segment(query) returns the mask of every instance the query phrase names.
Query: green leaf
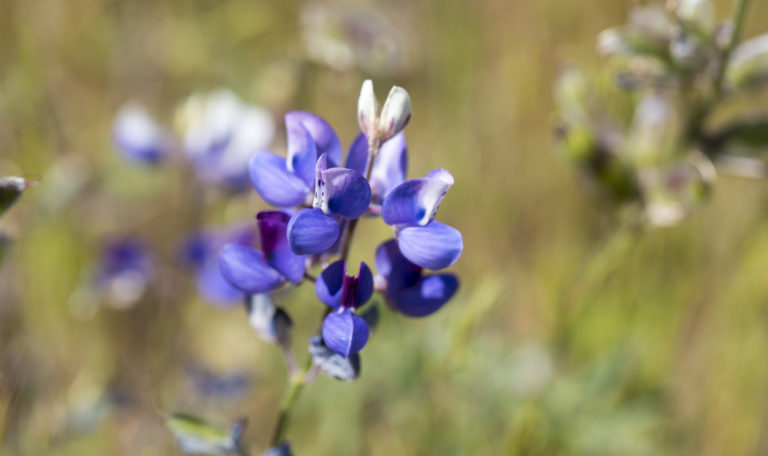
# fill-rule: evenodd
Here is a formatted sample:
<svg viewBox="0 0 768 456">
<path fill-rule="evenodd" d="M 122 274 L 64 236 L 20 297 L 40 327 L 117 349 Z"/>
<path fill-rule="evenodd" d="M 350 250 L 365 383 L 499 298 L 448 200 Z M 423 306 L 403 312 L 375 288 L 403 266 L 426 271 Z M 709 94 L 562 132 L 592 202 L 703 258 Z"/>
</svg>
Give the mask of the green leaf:
<svg viewBox="0 0 768 456">
<path fill-rule="evenodd" d="M 217 455 L 236 454 L 240 452 L 240 438 L 247 422 L 244 418 L 237 422 L 231 431 L 215 426 L 200 418 L 189 414 L 177 413 L 167 419 L 166 425 L 174 436 L 180 449 L 187 454 L 213 454 Z"/>
</svg>

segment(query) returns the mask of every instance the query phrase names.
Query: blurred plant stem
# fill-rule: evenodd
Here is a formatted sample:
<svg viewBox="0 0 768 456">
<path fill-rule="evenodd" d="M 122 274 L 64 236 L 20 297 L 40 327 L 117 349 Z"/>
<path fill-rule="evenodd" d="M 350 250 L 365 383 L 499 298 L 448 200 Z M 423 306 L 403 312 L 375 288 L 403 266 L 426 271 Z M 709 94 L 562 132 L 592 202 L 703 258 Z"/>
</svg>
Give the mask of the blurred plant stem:
<svg viewBox="0 0 768 456">
<path fill-rule="evenodd" d="M 610 274 L 616 270 L 621 262 L 625 260 L 632 252 L 643 231 L 641 227 L 624 219 L 621 224 L 591 257 L 574 282 L 560 296 L 555 326 L 555 343 L 556 351 L 561 354 L 563 358 L 567 360 L 574 329 L 579 326 L 578 322 L 588 313 L 592 303 L 596 302 L 594 295 Z"/>
</svg>

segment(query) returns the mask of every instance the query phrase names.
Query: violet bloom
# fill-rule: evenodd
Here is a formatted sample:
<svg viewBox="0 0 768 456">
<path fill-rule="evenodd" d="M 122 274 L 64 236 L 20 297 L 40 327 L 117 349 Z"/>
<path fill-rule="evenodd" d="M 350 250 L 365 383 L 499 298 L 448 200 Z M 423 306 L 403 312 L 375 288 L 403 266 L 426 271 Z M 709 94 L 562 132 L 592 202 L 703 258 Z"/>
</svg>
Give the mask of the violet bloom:
<svg viewBox="0 0 768 456">
<path fill-rule="evenodd" d="M 251 225 L 215 230 L 208 230 L 194 234 L 186 239 L 182 248 L 182 258 L 184 262 L 195 270 L 198 291 L 206 300 L 215 305 L 226 306 L 240 303 L 243 298 L 243 292 L 233 286 L 223 276 L 219 268 L 218 253 L 222 246 L 230 243 L 234 243 L 246 246 L 252 245 L 255 241 L 255 231 Z"/>
<path fill-rule="evenodd" d="M 171 149 L 171 138 L 154 120 L 142 106 L 133 103 L 129 103 L 120 108 L 114 119 L 112 135 L 114 145 L 123 156 L 130 161 L 147 165 L 156 165 L 166 160 Z"/>
<path fill-rule="evenodd" d="M 129 307 L 136 303 L 143 296 L 153 277 L 154 270 L 152 257 L 147 247 L 140 241 L 128 238 L 109 241 L 105 246 L 99 260 L 95 278 L 95 286 L 102 291 L 112 304 L 116 307 Z"/>
<path fill-rule="evenodd" d="M 334 309 L 324 320 L 321 333 L 324 343 L 335 352 L 345 357 L 352 355 L 360 351 L 367 342 L 369 335 L 369 329 L 364 319 L 355 314 L 356 310 L 370 299 L 373 293 L 373 277 L 371 271 L 365 263 L 361 263 L 357 276 L 347 276 L 347 267 L 345 261 L 339 260 L 326 267 L 315 282 L 315 292 L 320 301 Z"/>
<path fill-rule="evenodd" d="M 248 164 L 253 156 L 270 145 L 275 135 L 275 123 L 271 114 L 263 108 L 243 102 L 231 90 L 219 89 L 210 93 L 202 94 L 193 94 L 177 111 L 176 123 L 182 137 L 183 147 L 186 157 L 195 168 L 198 176 L 202 181 L 215 184 L 234 191 L 246 189 L 249 181 Z"/>
<path fill-rule="evenodd" d="M 219 251 L 219 264 L 222 275 L 230 284 L 242 292 L 248 294 L 266 293 L 279 287 L 287 281 L 297 284 L 302 280 L 305 272 L 305 256 L 295 254 L 289 246 L 286 235 L 289 218 L 288 214 L 278 211 L 264 211 L 257 214 L 256 218 L 259 230 L 261 250 L 257 250 L 251 247 L 234 243 L 227 244 Z"/>
<path fill-rule="evenodd" d="M 385 223 L 396 226 L 398 247 L 404 256 L 413 263 L 423 268 L 435 270 L 446 268 L 457 261 L 463 249 L 463 239 L 461 233 L 454 228 L 433 220 L 442 199 L 454 182 L 453 176 L 445 169 L 435 169 L 423 178 L 417 178 L 406 181 L 389 191 L 382 204 L 382 217 Z"/>
<path fill-rule="evenodd" d="M 300 254 L 314 254 L 323 252 L 334 246 L 340 235 L 341 219 L 355 219 L 361 216 L 367 211 L 371 201 L 371 190 L 367 180 L 357 171 L 341 167 L 327 168 L 327 154 L 323 154 L 316 162 L 313 209 L 301 209 L 291 217 L 287 232 L 288 240 L 293 251 Z"/>
<path fill-rule="evenodd" d="M 372 203 L 379 206 L 388 192 L 398 185 L 404 182 L 407 174 L 407 146 L 405 133 L 401 132 L 382 144 L 374 163 L 369 181 L 372 193 Z M 368 148 L 368 140 L 362 132 L 353 142 L 349 150 L 345 165 L 347 168 L 355 170 L 362 174 L 365 172 L 370 155 Z"/>
<path fill-rule="evenodd" d="M 287 157 L 282 157 L 272 153 L 263 151 L 255 154 L 249 164 L 250 179 L 253 186 L 265 201 L 277 207 L 286 208 L 311 204 L 314 186 L 316 164 L 321 155 L 326 154 L 328 166 L 333 167 L 340 165 L 342 152 L 340 141 L 331 126 L 323 118 L 308 112 L 294 111 L 284 115 L 287 135 Z"/>
<path fill-rule="evenodd" d="M 409 261 L 401 252 L 396 241 L 392 239 L 383 243 L 377 248 L 375 257 L 378 276 L 384 283 L 385 294 L 391 306 L 398 311 L 407 316 L 414 317 L 421 317 L 429 315 L 441 308 L 457 291 L 459 283 L 455 275 L 450 273 L 423 275 L 423 268 Z"/>
</svg>

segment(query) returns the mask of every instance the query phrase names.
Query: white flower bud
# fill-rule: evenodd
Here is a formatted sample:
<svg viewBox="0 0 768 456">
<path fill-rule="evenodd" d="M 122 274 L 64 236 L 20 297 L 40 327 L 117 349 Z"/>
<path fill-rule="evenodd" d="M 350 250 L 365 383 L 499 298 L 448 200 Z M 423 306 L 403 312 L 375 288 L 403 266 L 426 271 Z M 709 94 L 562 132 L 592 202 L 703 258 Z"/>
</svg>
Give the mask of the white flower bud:
<svg viewBox="0 0 768 456">
<path fill-rule="evenodd" d="M 358 102 L 358 122 L 362 132 L 369 138 L 373 137 L 377 134 L 376 130 L 378 122 L 378 114 L 379 110 L 378 101 L 375 96 L 372 80 L 365 80 L 362 86 Z"/>
<path fill-rule="evenodd" d="M 380 140 L 385 141 L 398 133 L 408 124 L 412 112 L 410 98 L 408 92 L 404 89 L 397 86 L 393 86 L 383 106 L 380 117 L 378 131 Z"/>
</svg>

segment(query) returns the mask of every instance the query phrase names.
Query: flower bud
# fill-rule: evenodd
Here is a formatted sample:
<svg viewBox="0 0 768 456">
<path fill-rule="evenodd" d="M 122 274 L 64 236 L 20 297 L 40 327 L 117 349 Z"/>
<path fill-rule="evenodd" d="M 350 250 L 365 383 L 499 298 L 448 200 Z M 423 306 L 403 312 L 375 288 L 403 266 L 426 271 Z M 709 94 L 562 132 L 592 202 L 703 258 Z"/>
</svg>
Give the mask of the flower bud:
<svg viewBox="0 0 768 456">
<path fill-rule="evenodd" d="M 372 80 L 364 80 L 361 90 L 358 102 L 358 122 L 362 132 L 369 138 L 376 136 L 376 130 L 378 122 L 379 105 L 374 92 Z"/>
<path fill-rule="evenodd" d="M 701 32 L 710 33 L 715 29 L 715 12 L 711 0 L 678 0 L 677 6 L 675 10 L 675 14 L 680 21 L 687 25 L 694 27 Z"/>
<path fill-rule="evenodd" d="M 725 76 L 725 82 L 728 87 L 733 89 L 752 88 L 768 81 L 768 33 L 747 41 L 738 46 L 731 55 L 730 61 L 728 64 Z"/>
<path fill-rule="evenodd" d="M 7 176 L 5 177 L 0 177 L 0 216 L 15 203 L 29 184 L 22 177 Z"/>
<path fill-rule="evenodd" d="M 383 106 L 380 117 L 378 130 L 379 138 L 382 142 L 392 137 L 405 128 L 409 121 L 412 114 L 410 98 L 408 92 L 404 89 L 397 86 L 393 86 Z"/>
</svg>

